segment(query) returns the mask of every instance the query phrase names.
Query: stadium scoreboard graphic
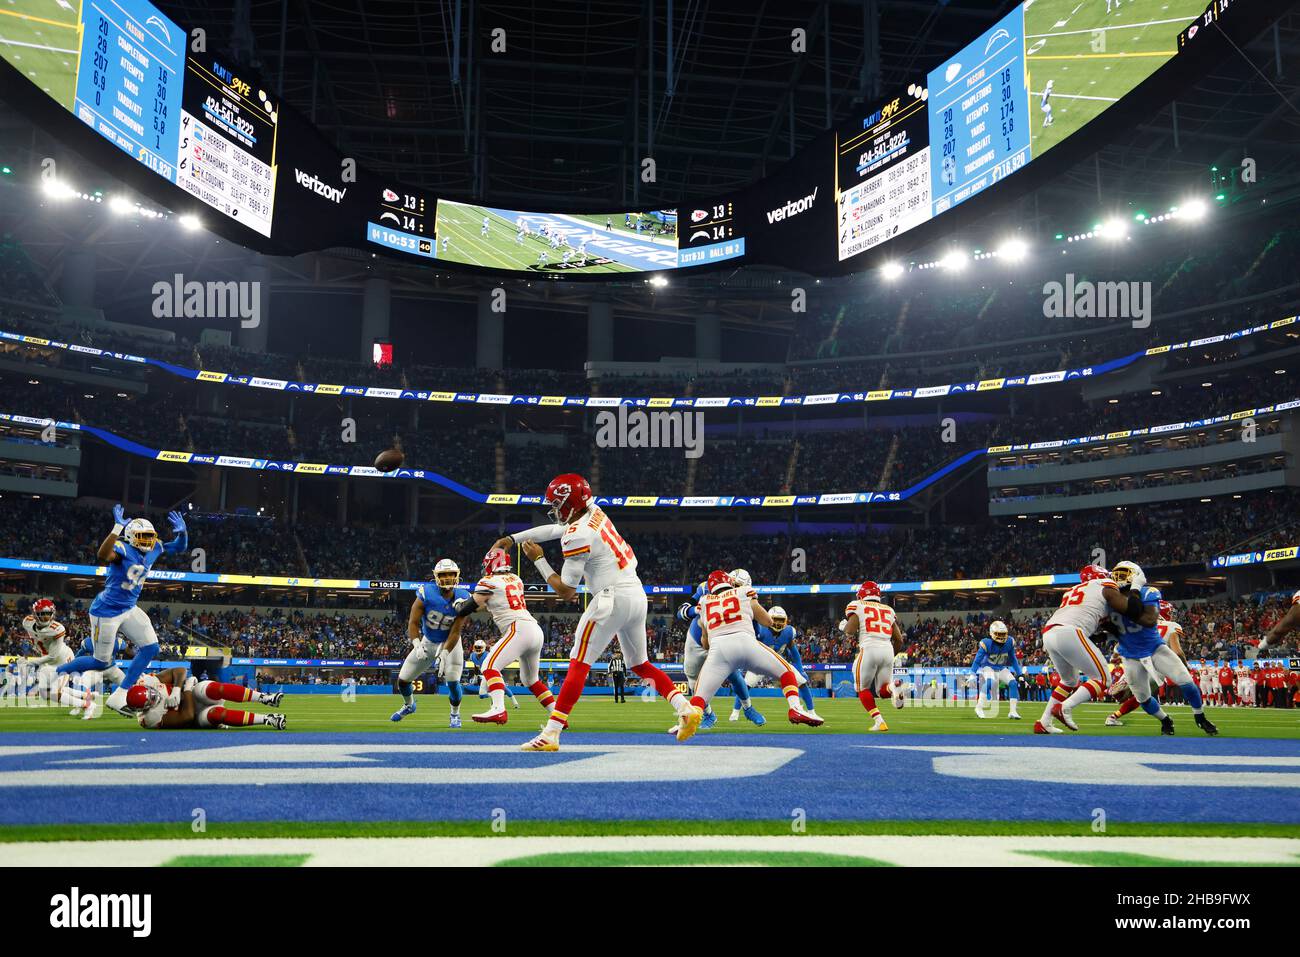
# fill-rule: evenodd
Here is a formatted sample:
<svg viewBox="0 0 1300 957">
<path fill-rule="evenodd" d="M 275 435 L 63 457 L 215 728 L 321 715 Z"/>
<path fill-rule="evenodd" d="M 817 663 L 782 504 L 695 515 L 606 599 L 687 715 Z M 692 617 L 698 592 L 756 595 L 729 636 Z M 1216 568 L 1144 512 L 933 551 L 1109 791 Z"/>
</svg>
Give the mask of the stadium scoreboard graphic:
<svg viewBox="0 0 1300 957">
<path fill-rule="evenodd" d="M 353 166 L 302 114 L 274 101 L 258 74 L 205 53 L 186 52 L 190 32 L 144 0 L 87 0 L 79 5 L 11 0 L 0 23 L 0 66 L 34 121 L 67 130 L 36 104 L 48 96 L 148 170 L 227 217 L 223 232 L 260 251 L 294 255 L 333 247 L 378 248 L 394 255 L 501 272 L 594 277 L 746 262 L 828 273 L 856 268 L 854 261 L 999 184 L 1120 103 L 1139 106 L 1137 88 L 1182 50 L 1216 49 L 1206 38 L 1222 31 L 1244 7 L 1262 16 L 1259 0 L 1132 0 L 1112 12 L 1099 2 L 1035 0 L 1020 5 L 924 77 L 812 140 L 775 173 L 733 193 L 685 199 L 675 208 L 607 213 L 526 211 L 449 200 Z M 182 206 L 146 176 L 139 187 L 165 205 Z"/>
</svg>

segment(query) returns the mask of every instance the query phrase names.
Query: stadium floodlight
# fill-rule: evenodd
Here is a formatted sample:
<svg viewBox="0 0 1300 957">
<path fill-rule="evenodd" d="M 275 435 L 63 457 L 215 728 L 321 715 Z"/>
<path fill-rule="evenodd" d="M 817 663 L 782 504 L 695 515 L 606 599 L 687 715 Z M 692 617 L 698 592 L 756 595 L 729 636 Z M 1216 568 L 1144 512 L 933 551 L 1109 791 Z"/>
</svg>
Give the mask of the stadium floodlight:
<svg viewBox="0 0 1300 957">
<path fill-rule="evenodd" d="M 186 230 L 195 231 L 201 228 L 202 224 L 199 218 L 192 214 L 182 214 L 179 218 L 179 222 Z"/>
<path fill-rule="evenodd" d="M 119 215 L 127 215 L 136 212 L 136 206 L 124 197 L 119 196 L 115 196 L 110 199 L 109 206 L 112 211 Z"/>
<path fill-rule="evenodd" d="M 882 276 L 887 280 L 893 281 L 899 278 L 904 274 L 905 270 L 901 263 L 892 261 L 885 264 L 882 268 Z"/>
<path fill-rule="evenodd" d="M 1110 219 L 1103 223 L 1096 231 L 1098 236 L 1105 239 L 1116 241 L 1126 238 L 1126 226 L 1124 222 L 1118 219 Z"/>
<path fill-rule="evenodd" d="M 1028 246 L 1026 242 L 1018 238 L 1012 238 L 1002 243 L 997 250 L 997 256 L 1010 262 L 1019 262 L 1024 260 L 1028 253 Z"/>
<path fill-rule="evenodd" d="M 968 263 L 968 258 L 966 254 L 959 250 L 952 250 L 944 256 L 940 262 L 941 268 L 955 272 L 959 272 L 965 269 Z"/>
<path fill-rule="evenodd" d="M 650 279 L 650 284 L 653 286 L 662 288 L 667 286 L 668 282 L 667 278 L 661 275 L 656 275 Z"/>
<path fill-rule="evenodd" d="M 51 178 L 43 181 L 42 189 L 46 196 L 58 200 L 69 198 L 77 195 L 75 190 L 60 180 Z"/>
<path fill-rule="evenodd" d="M 1182 205 L 1179 211 L 1179 217 L 1191 221 L 1197 221 L 1202 219 L 1208 214 L 1208 206 L 1204 200 L 1198 198 L 1190 200 Z"/>
</svg>

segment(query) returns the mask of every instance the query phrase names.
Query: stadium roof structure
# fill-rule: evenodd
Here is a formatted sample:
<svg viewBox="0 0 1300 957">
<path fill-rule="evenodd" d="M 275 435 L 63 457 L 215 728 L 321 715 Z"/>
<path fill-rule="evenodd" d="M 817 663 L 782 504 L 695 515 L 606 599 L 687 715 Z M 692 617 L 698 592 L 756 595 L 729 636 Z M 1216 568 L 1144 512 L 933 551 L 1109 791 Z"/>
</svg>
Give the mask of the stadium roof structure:
<svg viewBox="0 0 1300 957">
<path fill-rule="evenodd" d="M 812 138 L 862 104 L 904 87 L 975 37 L 1015 5 L 1011 0 L 628 0 L 524 2 L 357 0 L 159 0 L 158 6 L 181 23 L 206 25 L 209 47 L 255 67 L 346 153 L 367 167 L 451 197 L 485 196 L 525 208 L 600 209 L 644 208 L 740 187 L 774 171 Z M 1012 227 L 1049 236 L 1109 207 L 1170 201 L 1153 193 L 1209 183 L 1210 169 L 1255 159 L 1271 197 L 1300 197 L 1300 16 L 1288 0 L 1269 0 L 1270 9 L 1283 8 L 1277 25 L 1243 46 L 1177 99 L 1053 180 L 973 225 L 975 244 Z M 87 237 L 86 232 L 23 210 L 3 225 L 55 272 L 64 248 L 90 240 L 122 291 L 133 285 L 133 270 L 166 268 L 168 258 L 193 259 L 146 229 Z M 364 278 L 371 256 L 362 253 L 279 261 L 271 265 L 275 282 L 354 284 Z M 427 269 L 394 265 L 388 270 L 412 291 L 471 295 L 482 277 L 430 275 Z M 779 270 L 681 276 L 678 288 L 728 286 L 728 295 L 776 284 Z M 35 150 L 40 137 L 21 115 L 0 104 L 0 150 Z M 238 277 L 250 254 L 222 242 L 203 252 L 206 267 Z M 775 309 L 770 317 L 723 314 L 727 323 L 788 327 L 789 310 Z M 657 182 L 640 183 L 636 157 L 656 157 Z M 548 289 L 546 297 L 587 301 L 592 291 Z M 794 30 L 806 30 L 807 53 L 791 53 Z M 491 52 L 492 32 L 504 29 L 504 52 Z"/>
</svg>

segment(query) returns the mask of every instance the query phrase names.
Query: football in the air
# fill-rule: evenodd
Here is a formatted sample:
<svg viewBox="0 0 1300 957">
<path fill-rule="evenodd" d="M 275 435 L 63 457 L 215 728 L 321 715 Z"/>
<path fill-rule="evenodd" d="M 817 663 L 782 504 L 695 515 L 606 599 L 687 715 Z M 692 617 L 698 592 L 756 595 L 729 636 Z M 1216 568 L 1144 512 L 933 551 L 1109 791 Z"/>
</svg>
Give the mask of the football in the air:
<svg viewBox="0 0 1300 957">
<path fill-rule="evenodd" d="M 385 450 L 378 454 L 374 462 L 374 468 L 379 471 L 384 472 L 390 472 L 400 468 L 404 461 L 404 454 L 399 450 L 390 448 Z"/>
</svg>

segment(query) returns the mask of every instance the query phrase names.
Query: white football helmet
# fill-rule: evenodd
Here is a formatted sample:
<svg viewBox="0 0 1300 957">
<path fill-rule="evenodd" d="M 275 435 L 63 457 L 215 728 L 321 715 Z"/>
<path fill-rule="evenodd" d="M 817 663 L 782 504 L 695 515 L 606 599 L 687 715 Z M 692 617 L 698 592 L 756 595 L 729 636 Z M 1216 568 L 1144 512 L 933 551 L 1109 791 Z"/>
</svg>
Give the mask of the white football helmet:
<svg viewBox="0 0 1300 957">
<path fill-rule="evenodd" d="M 1005 639 L 1008 633 L 1008 627 L 1003 621 L 998 620 L 991 623 L 989 630 L 990 637 L 999 640 Z"/>
<path fill-rule="evenodd" d="M 731 571 L 729 575 L 738 586 L 744 587 L 748 587 L 752 586 L 752 579 L 748 571 L 742 568 L 738 568 Z"/>
<path fill-rule="evenodd" d="M 1111 577 L 1122 590 L 1128 590 L 1134 587 L 1140 591 L 1147 583 L 1147 579 L 1142 569 L 1136 563 L 1129 561 L 1123 561 L 1116 564 L 1111 571 Z"/>
<path fill-rule="evenodd" d="M 125 527 L 123 536 L 130 545 L 143 552 L 147 552 L 155 546 L 158 540 L 158 535 L 151 522 L 146 519 L 137 518 L 130 521 Z"/>
<path fill-rule="evenodd" d="M 485 651 L 487 646 L 485 640 L 479 639 L 474 642 L 473 647 L 474 652 L 479 653 Z"/>
<path fill-rule="evenodd" d="M 445 558 L 438 561 L 433 570 L 435 581 L 439 587 L 445 589 L 453 588 L 460 583 L 460 571 L 458 565 L 451 559 Z"/>
<path fill-rule="evenodd" d="M 778 628 L 783 628 L 788 621 L 788 615 L 782 606 L 773 606 L 769 611 L 769 616 L 773 619 L 774 625 Z"/>
</svg>

